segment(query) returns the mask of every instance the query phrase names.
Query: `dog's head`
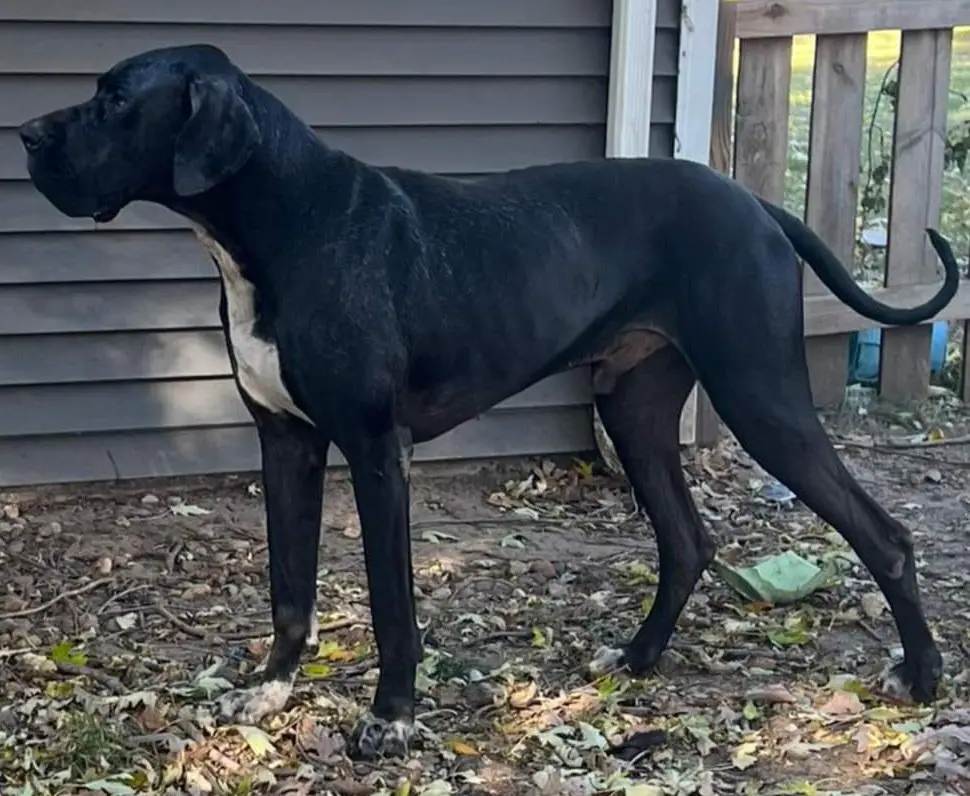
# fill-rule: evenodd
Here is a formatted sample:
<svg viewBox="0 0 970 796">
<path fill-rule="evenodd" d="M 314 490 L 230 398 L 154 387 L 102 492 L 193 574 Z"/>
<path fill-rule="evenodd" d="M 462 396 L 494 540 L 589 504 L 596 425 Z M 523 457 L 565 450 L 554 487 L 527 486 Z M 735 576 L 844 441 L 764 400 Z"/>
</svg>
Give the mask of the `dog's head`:
<svg viewBox="0 0 970 796">
<path fill-rule="evenodd" d="M 241 76 L 223 52 L 205 44 L 148 51 L 120 62 L 98 78 L 92 99 L 25 122 L 19 129 L 33 183 L 57 209 L 71 217 L 91 217 L 98 221 L 111 221 L 130 201 L 143 200 L 166 204 L 210 190 L 243 167 L 260 141 L 259 128 L 241 92 Z"/>
</svg>

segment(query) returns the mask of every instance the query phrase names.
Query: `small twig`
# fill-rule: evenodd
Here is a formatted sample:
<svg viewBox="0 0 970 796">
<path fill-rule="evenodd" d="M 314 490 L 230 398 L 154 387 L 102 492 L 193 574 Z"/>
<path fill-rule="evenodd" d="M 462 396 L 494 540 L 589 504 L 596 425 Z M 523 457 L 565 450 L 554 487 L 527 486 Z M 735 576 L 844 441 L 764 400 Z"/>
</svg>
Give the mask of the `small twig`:
<svg viewBox="0 0 970 796">
<path fill-rule="evenodd" d="M 34 652 L 35 648 L 26 647 L 28 648 L 8 649 L 0 650 L 0 659 L 10 658 L 29 653 Z"/>
<path fill-rule="evenodd" d="M 158 602 L 155 605 L 156 610 L 165 618 L 178 629 L 187 634 L 192 636 L 210 641 L 213 639 L 213 634 L 202 628 L 188 623 L 172 614 L 162 603 Z"/>
<path fill-rule="evenodd" d="M 856 621 L 857 625 L 868 635 L 881 645 L 884 645 L 884 641 L 878 634 L 866 621 L 859 617 Z"/>
<path fill-rule="evenodd" d="M 103 578 L 87 584 L 80 588 L 67 591 L 61 593 L 46 602 L 32 608 L 0 614 L 0 620 L 19 618 L 35 615 L 43 612 L 64 599 L 81 595 L 107 583 L 111 582 L 113 578 Z"/>
<path fill-rule="evenodd" d="M 125 694 L 128 690 L 121 681 L 109 675 L 87 666 L 74 664 L 66 662 L 55 662 L 58 672 L 70 676 L 84 676 L 101 684 L 117 695 Z"/>
<path fill-rule="evenodd" d="M 111 604 L 133 593 L 149 588 L 151 584 L 138 584 L 136 585 L 121 591 L 109 597 L 96 612 L 97 615 L 101 615 Z"/>
<path fill-rule="evenodd" d="M 963 435 L 955 437 L 934 439 L 905 440 L 893 438 L 878 442 L 869 442 L 837 438 L 835 443 L 849 447 L 868 449 L 891 450 L 895 451 L 909 449 L 939 447 L 954 445 L 970 444 L 970 435 Z"/>
<path fill-rule="evenodd" d="M 182 542 L 177 542 L 166 556 L 166 568 L 169 573 L 174 573 L 178 557 L 184 546 Z"/>
<path fill-rule="evenodd" d="M 891 439 L 881 444 L 886 447 L 893 449 L 926 448 L 954 445 L 970 444 L 970 435 L 963 435 L 955 437 L 936 439 L 905 440 L 895 439 Z"/>
<path fill-rule="evenodd" d="M 845 440 L 836 440 L 835 444 L 842 447 L 868 451 L 885 455 L 891 455 L 903 457 L 946 467 L 961 468 L 965 469 L 970 468 L 970 462 L 960 461 L 942 457 L 925 455 L 912 448 L 917 446 L 907 447 L 903 445 L 891 445 Z"/>
<path fill-rule="evenodd" d="M 258 639 L 273 635 L 273 630 L 269 626 L 261 630 L 254 630 L 229 634 L 217 633 L 213 633 L 209 640 L 217 639 L 229 643 L 234 643 Z"/>
<path fill-rule="evenodd" d="M 360 620 L 349 618 L 344 618 L 342 619 L 334 620 L 328 623 L 324 624 L 318 626 L 318 633 L 328 633 L 333 632 L 351 627 L 356 624 L 360 623 Z"/>
<path fill-rule="evenodd" d="M 500 515 L 493 517 L 451 518 L 436 518 L 410 522 L 410 528 L 415 529 L 453 525 L 462 525 L 477 526 L 493 524 L 562 524 L 568 518 L 534 518 L 522 515 Z"/>
<path fill-rule="evenodd" d="M 531 637 L 531 632 L 527 631 L 500 631 L 473 638 L 465 642 L 464 646 L 469 647 L 489 643 L 493 641 L 508 640 L 527 638 Z"/>
</svg>

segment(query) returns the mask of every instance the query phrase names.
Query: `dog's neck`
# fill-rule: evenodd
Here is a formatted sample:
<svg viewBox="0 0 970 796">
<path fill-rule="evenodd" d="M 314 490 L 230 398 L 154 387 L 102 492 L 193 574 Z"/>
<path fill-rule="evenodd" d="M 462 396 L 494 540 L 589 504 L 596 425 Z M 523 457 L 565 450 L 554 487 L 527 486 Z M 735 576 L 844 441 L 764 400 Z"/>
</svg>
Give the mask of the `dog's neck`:
<svg viewBox="0 0 970 796">
<path fill-rule="evenodd" d="M 350 188 L 368 166 L 341 152 L 328 147 L 277 98 L 245 77 L 242 77 L 244 92 L 261 132 L 261 141 L 246 164 L 235 174 L 205 193 L 190 197 L 173 197 L 164 204 L 202 228 L 215 240 L 238 256 L 244 253 L 259 261 L 279 260 L 278 239 L 273 250 L 264 250 L 271 243 L 263 231 L 269 228 L 293 228 L 295 218 L 308 213 L 306 196 L 316 197 L 312 207 L 314 225 L 318 225 L 321 217 L 343 214 L 351 201 Z"/>
</svg>

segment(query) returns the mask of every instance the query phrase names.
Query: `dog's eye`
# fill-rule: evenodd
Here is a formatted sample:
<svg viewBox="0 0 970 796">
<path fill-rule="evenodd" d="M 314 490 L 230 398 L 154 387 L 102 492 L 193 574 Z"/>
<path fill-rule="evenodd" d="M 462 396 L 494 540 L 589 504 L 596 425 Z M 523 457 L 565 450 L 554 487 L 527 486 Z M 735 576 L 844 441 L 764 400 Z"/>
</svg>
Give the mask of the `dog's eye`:
<svg viewBox="0 0 970 796">
<path fill-rule="evenodd" d="M 116 93 L 112 93 L 107 96 L 105 105 L 107 109 L 112 112 L 122 112 L 129 104 L 129 100 L 126 96 Z"/>
</svg>

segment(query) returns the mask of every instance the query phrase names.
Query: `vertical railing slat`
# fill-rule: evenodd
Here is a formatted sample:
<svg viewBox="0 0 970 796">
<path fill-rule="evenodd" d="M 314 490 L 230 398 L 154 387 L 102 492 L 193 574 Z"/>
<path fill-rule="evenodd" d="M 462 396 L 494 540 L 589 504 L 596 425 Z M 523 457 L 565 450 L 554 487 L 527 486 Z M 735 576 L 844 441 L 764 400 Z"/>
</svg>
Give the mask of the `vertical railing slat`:
<svg viewBox="0 0 970 796">
<path fill-rule="evenodd" d="M 866 74 L 867 34 L 817 36 L 812 101 L 806 209 L 806 222 L 848 267 L 853 261 L 863 133 Z M 815 405 L 820 407 L 836 405 L 844 398 L 848 363 L 848 334 L 817 336 L 805 341 Z M 816 295 L 828 292 L 813 271 L 805 269 L 805 295 Z"/>
<path fill-rule="evenodd" d="M 763 198 L 779 204 L 783 203 L 788 153 L 788 127 L 791 81 L 792 37 L 741 40 L 735 139 L 735 178 Z"/>
<path fill-rule="evenodd" d="M 938 282 L 937 260 L 927 240 L 925 227 L 938 225 L 942 195 L 952 40 L 951 30 L 903 31 L 894 140 L 893 174 L 890 198 L 889 237 L 886 284 L 891 286 Z M 885 329 L 881 346 L 880 394 L 891 401 L 913 400 L 927 396 L 929 388 L 931 327 L 924 325 L 919 327 Z"/>
</svg>

